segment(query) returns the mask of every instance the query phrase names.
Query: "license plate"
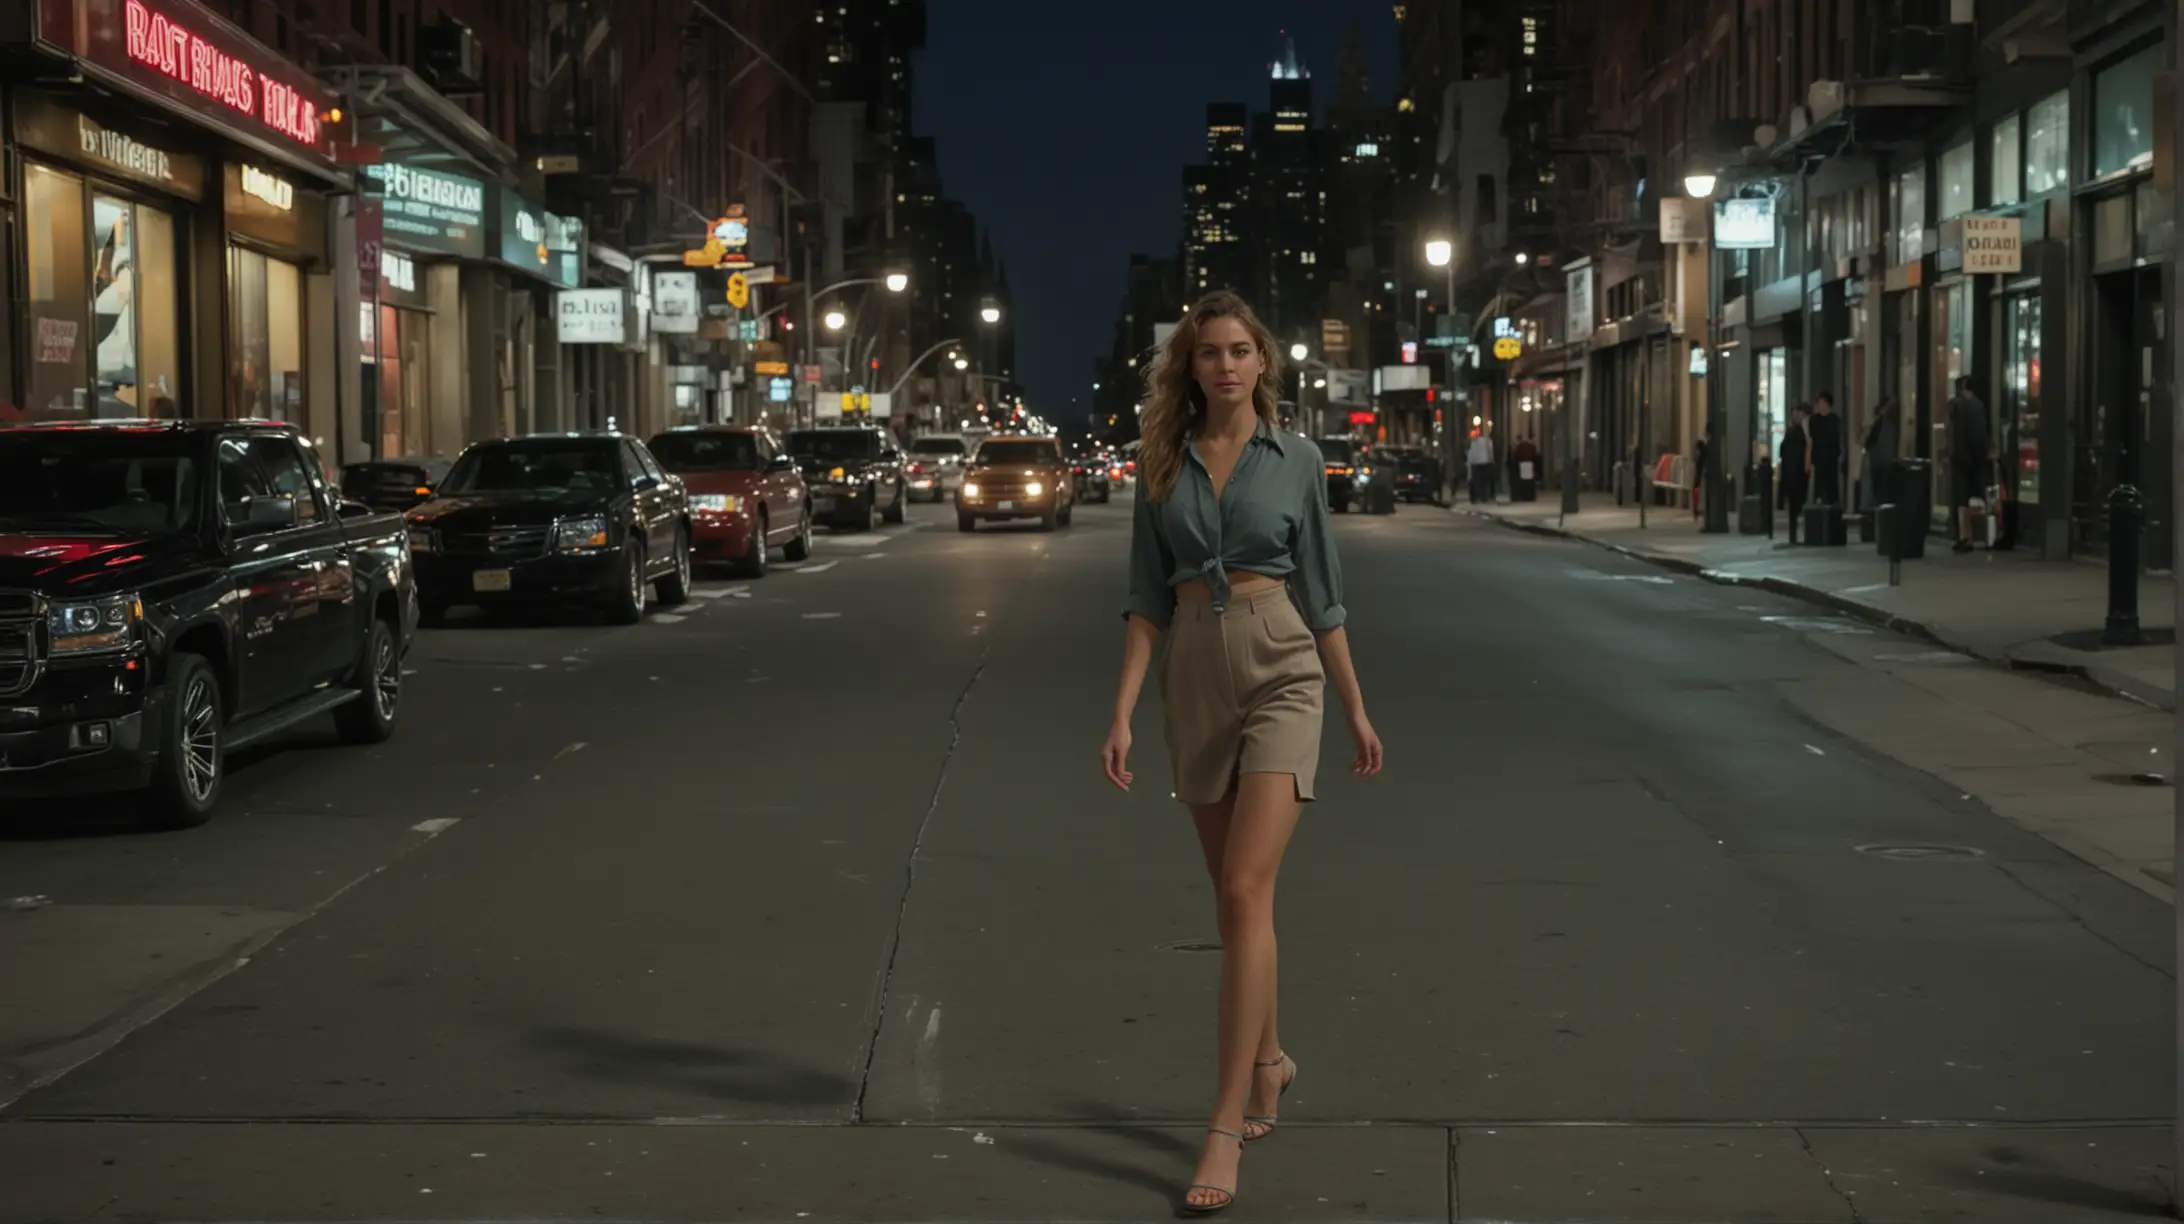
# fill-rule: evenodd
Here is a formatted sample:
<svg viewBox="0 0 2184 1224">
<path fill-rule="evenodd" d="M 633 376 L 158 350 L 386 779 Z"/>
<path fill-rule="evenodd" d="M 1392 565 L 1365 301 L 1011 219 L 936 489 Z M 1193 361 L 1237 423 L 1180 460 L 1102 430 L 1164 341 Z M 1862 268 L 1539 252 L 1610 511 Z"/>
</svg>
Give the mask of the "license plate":
<svg viewBox="0 0 2184 1224">
<path fill-rule="evenodd" d="M 484 570 L 473 572 L 473 589 L 477 592 L 506 592 L 512 589 L 512 572 L 505 570 Z"/>
<path fill-rule="evenodd" d="M 1003 511 L 1010 511 L 1016 508 L 1016 503 L 1013 501 L 1005 500 L 997 502 L 997 509 Z"/>
</svg>

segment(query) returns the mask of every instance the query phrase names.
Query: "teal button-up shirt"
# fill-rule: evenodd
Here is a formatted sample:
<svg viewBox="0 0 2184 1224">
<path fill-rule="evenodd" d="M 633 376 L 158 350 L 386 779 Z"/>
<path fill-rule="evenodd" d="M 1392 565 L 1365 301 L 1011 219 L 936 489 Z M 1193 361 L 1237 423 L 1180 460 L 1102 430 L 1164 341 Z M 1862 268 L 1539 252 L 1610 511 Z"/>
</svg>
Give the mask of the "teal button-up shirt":
<svg viewBox="0 0 2184 1224">
<path fill-rule="evenodd" d="M 1230 600 L 1230 572 L 1248 572 L 1286 580 L 1309 627 L 1325 632 L 1345 624 L 1341 569 L 1334 541 L 1323 457 L 1309 439 L 1277 430 L 1262 419 L 1239 459 L 1225 490 L 1218 498 L 1193 438 L 1171 494 L 1158 504 L 1149 500 L 1143 480 L 1137 485 L 1125 615 L 1140 614 L 1164 630 L 1171 622 L 1176 603 L 1175 585 L 1194 579 L 1206 580 L 1218 609 Z"/>
</svg>

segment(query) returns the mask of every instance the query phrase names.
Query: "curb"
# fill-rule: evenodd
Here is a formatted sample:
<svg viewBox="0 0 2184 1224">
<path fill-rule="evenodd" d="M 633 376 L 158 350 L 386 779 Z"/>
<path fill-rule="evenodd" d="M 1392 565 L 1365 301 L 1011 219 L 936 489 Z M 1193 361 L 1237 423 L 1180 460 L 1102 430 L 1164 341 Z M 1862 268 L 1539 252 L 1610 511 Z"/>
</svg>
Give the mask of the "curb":
<svg viewBox="0 0 2184 1224">
<path fill-rule="evenodd" d="M 1564 527 L 1513 519 L 1490 512 L 1465 508 L 1458 513 L 1518 532 L 1581 543 L 1660 568 L 1721 585 L 1760 590 L 1823 607 L 1877 627 L 2008 668 L 2082 680 L 2114 696 L 2170 713 L 2177 711 L 2175 694 L 2137 681 L 2121 673 L 2095 665 L 2035 657 L 2016 648 L 1996 650 L 1959 639 L 1944 630 L 1816 588 L 1765 575 L 1745 575 L 1714 569 L 1688 560 L 1612 543 Z"/>
</svg>

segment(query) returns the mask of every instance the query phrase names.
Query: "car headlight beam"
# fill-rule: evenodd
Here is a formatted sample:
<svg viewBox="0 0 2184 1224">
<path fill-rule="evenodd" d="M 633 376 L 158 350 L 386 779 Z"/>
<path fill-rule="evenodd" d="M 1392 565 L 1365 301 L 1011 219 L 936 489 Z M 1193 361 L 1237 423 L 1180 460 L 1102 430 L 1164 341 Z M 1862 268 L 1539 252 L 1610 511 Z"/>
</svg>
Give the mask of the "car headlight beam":
<svg viewBox="0 0 2184 1224">
<path fill-rule="evenodd" d="M 963 495 L 968 498 L 977 498 L 980 494 L 980 486 L 975 482 L 966 481 L 961 487 Z"/>
<path fill-rule="evenodd" d="M 1031 481 L 1026 484 L 1025 488 L 1026 496 L 1034 498 L 1041 496 L 1044 491 L 1044 487 L 1042 483 L 1037 481 Z"/>
<path fill-rule="evenodd" d="M 141 599 L 134 593 L 94 600 L 72 601 L 52 605 L 47 613 L 49 654 L 54 657 L 96 654 L 127 650 L 135 644 L 143 617 Z"/>
</svg>

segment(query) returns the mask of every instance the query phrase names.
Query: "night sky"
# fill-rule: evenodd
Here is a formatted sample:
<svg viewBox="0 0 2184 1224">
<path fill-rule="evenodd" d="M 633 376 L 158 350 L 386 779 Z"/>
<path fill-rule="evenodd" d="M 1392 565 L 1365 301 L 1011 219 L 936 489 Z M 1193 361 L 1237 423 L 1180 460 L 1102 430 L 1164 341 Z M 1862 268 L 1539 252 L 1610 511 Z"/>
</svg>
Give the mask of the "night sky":
<svg viewBox="0 0 2184 1224">
<path fill-rule="evenodd" d="M 1322 112 L 1333 91 L 1337 56 L 1346 30 L 1357 23 L 1372 55 L 1375 97 L 1389 98 L 1395 79 L 1395 26 L 1388 0 L 1250 0 L 1228 5 L 1151 0 L 1025 3 L 1021 0 L 931 0 L 927 45 L 914 62 L 914 126 L 936 139 L 944 189 L 969 206 L 1006 262 L 1017 306 L 1018 364 L 1030 407 L 1057 422 L 1088 411 L 1093 361 L 1107 351 L 1131 253 L 1174 254 L 1182 231 L 1181 166 L 1203 160 L 1205 107 L 1212 102 L 1246 102 L 1255 112 L 1267 109 L 1268 67 L 1279 55 L 1283 29 L 1294 37 Z"/>
</svg>

